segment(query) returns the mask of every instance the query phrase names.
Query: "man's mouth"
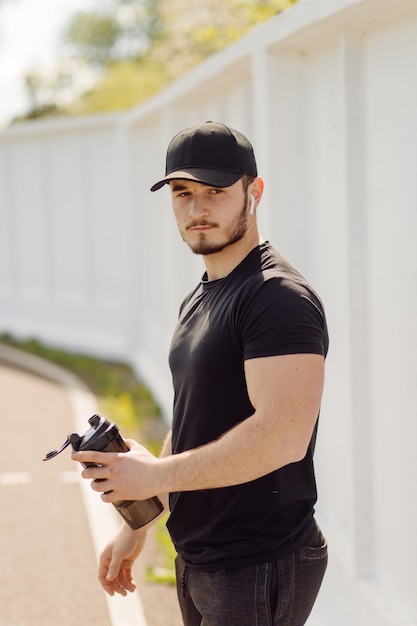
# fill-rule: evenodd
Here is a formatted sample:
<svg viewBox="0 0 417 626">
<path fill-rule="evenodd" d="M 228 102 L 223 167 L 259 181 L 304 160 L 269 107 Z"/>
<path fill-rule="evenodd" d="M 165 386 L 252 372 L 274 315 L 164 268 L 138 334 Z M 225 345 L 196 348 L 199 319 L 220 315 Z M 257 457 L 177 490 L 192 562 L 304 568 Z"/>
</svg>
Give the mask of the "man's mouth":
<svg viewBox="0 0 417 626">
<path fill-rule="evenodd" d="M 186 230 L 202 231 L 212 229 L 210 228 L 214 228 L 218 225 L 217 224 L 208 222 L 206 221 L 202 221 L 200 222 L 193 222 L 186 227 Z"/>
</svg>

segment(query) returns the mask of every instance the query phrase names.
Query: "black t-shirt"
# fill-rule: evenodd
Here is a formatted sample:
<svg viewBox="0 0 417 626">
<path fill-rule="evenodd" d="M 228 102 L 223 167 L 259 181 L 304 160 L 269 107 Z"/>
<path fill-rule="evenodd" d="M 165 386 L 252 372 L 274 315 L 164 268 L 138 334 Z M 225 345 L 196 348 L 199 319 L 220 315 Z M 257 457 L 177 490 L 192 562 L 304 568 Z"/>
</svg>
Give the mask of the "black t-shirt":
<svg viewBox="0 0 417 626">
<path fill-rule="evenodd" d="M 174 389 L 174 406 L 172 432 L 172 445 L 174 454 L 211 442 L 254 413 L 247 391 L 244 372 L 244 360 L 275 355 L 310 353 L 327 355 L 328 335 L 323 307 L 318 297 L 299 273 L 267 242 L 256 247 L 226 278 L 208 282 L 202 281 L 181 305 L 179 320 L 172 339 L 170 360 Z M 230 487 L 171 494 L 168 527 L 175 546 L 186 563 L 205 570 L 234 569 L 277 559 L 302 544 L 312 530 L 314 506 L 317 497 L 313 463 L 317 424 L 305 458 L 253 481 Z"/>
</svg>

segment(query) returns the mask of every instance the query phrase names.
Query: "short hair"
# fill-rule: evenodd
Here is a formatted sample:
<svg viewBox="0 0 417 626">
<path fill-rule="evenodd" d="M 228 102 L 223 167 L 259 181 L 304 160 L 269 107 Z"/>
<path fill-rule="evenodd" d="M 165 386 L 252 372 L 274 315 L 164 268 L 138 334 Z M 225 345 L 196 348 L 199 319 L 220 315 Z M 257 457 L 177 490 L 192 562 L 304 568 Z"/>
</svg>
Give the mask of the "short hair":
<svg viewBox="0 0 417 626">
<path fill-rule="evenodd" d="M 241 179 L 243 188 L 246 192 L 251 183 L 255 180 L 256 177 L 245 174 L 246 175 L 243 175 Z"/>
</svg>

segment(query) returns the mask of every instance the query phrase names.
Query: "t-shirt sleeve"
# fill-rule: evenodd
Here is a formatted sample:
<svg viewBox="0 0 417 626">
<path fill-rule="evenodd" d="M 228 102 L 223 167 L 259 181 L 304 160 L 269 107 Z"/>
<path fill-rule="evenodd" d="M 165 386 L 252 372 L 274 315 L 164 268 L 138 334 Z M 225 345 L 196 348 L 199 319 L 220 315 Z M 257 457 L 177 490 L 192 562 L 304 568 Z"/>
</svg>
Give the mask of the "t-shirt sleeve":
<svg viewBox="0 0 417 626">
<path fill-rule="evenodd" d="M 280 355 L 310 353 L 326 356 L 328 345 L 328 338 L 325 317 L 321 302 L 314 292 L 306 285 L 297 283 L 281 277 L 274 277 L 261 281 L 254 284 L 241 300 L 238 321 L 243 347 L 244 360 L 255 358 Z"/>
</svg>

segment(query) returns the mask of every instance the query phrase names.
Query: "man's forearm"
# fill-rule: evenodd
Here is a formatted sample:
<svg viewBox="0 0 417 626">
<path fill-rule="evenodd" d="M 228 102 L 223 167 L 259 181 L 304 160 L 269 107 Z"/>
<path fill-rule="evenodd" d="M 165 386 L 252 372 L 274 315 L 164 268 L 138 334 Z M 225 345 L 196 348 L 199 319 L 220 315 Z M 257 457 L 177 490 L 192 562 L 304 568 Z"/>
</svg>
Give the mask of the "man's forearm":
<svg viewBox="0 0 417 626">
<path fill-rule="evenodd" d="M 219 439 L 206 445 L 163 459 L 157 470 L 161 481 L 165 485 L 169 492 L 198 490 L 224 487 L 247 482 L 254 480 L 298 459 L 293 455 L 290 437 L 280 437 L 274 438 L 270 432 L 258 432 L 263 428 L 258 424 L 255 415 L 228 432 Z"/>
</svg>

